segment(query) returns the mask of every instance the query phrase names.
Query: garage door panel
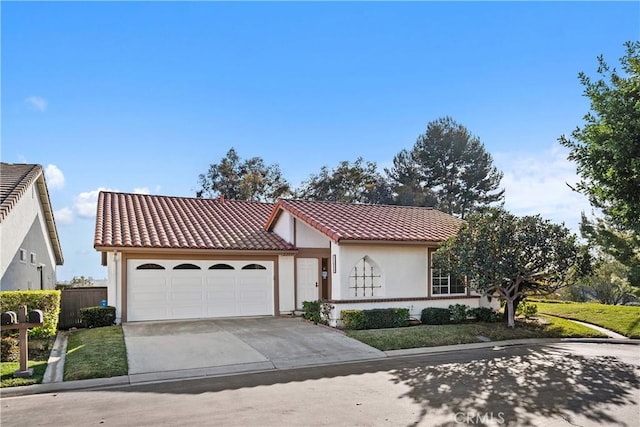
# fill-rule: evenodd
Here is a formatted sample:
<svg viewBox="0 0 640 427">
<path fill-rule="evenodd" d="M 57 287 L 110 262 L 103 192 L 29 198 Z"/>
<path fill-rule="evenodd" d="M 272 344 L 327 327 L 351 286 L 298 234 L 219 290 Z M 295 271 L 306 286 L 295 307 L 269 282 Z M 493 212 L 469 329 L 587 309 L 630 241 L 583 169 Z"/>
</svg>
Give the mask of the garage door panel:
<svg viewBox="0 0 640 427">
<path fill-rule="evenodd" d="M 153 260 L 128 261 L 128 306 L 129 320 L 147 320 L 264 315 L 274 315 L 273 288 L 273 261 L 203 261 L 177 260 L 164 262 L 165 270 L 136 270 L 137 266 L 148 263 L 158 263 Z M 177 265 L 189 263 L 198 266 L 201 270 L 172 269 Z M 267 268 L 242 270 L 242 267 L 251 264 L 258 264 Z M 226 264 L 234 269 L 208 269 L 215 264 Z"/>
</svg>

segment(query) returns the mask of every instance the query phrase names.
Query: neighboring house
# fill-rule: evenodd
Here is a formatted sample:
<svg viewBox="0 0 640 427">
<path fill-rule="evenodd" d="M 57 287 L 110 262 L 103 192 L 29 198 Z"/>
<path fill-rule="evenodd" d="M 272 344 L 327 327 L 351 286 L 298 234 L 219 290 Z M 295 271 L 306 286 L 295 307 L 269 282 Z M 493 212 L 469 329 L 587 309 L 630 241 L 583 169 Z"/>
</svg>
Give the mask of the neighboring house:
<svg viewBox="0 0 640 427">
<path fill-rule="evenodd" d="M 42 166 L 31 164 L 14 164 L 0 163 L 0 290 L 25 290 L 54 289 L 56 284 L 56 265 L 63 265 L 63 257 Z"/>
<path fill-rule="evenodd" d="M 427 306 L 445 307 L 458 303 L 475 307 L 489 305 L 487 299 L 471 292 L 447 274 L 430 266 L 431 256 L 441 242 L 456 233 L 462 222 L 454 217 L 431 208 L 288 200 L 281 200 L 274 204 L 220 199 L 204 199 L 101 192 L 99 196 L 94 248 L 102 254 L 102 263 L 108 267 L 108 286 L 109 304 L 116 307 L 119 321 L 131 321 L 286 314 L 302 308 L 302 302 L 321 299 L 333 304 L 332 323 L 339 319 L 341 310 L 386 307 L 407 307 L 415 317 Z"/>
</svg>

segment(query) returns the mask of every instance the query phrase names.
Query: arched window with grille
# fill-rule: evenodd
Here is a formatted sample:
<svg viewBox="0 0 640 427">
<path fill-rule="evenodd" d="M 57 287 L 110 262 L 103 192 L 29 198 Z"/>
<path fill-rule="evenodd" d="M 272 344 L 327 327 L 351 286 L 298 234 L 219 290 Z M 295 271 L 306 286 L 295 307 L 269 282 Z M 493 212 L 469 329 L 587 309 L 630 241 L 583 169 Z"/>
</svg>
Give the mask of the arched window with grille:
<svg viewBox="0 0 640 427">
<path fill-rule="evenodd" d="M 383 285 L 382 274 L 377 264 L 369 256 L 363 256 L 353 267 L 349 275 L 349 297 L 354 298 L 365 298 L 378 297 L 383 295 Z"/>
</svg>

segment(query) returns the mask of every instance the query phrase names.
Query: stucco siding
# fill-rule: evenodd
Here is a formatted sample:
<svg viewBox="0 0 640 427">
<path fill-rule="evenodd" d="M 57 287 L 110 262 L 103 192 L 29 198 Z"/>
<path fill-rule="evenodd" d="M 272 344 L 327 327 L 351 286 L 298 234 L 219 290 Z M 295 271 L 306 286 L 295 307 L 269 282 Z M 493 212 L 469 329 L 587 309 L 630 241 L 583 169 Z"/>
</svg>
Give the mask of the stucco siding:
<svg viewBox="0 0 640 427">
<path fill-rule="evenodd" d="M 24 195 L 20 198 L 7 217 L 0 225 L 0 238 L 2 242 L 0 253 L 0 265 L 1 271 L 0 286 L 1 290 L 18 290 L 41 289 L 41 282 L 39 266 L 42 266 L 42 289 L 54 289 L 56 282 L 56 262 L 39 197 L 38 190 L 35 185 L 31 185 Z M 25 262 L 20 261 L 20 249 L 24 249 L 26 258 Z M 35 254 L 35 263 L 31 263 L 31 254 Z"/>
<path fill-rule="evenodd" d="M 333 282 L 334 288 L 333 299 L 347 299 L 351 298 L 349 286 L 349 277 L 355 265 L 365 256 L 378 266 L 381 276 L 381 290 L 377 297 L 392 298 L 427 297 L 427 247 L 408 245 L 368 245 L 344 244 L 339 246 L 337 259 L 339 260 L 337 276 L 338 280 Z"/>
<path fill-rule="evenodd" d="M 278 218 L 273 228 L 273 232 L 279 236 L 288 243 L 293 244 L 294 242 L 294 231 L 293 218 L 287 211 L 283 211 Z"/>
<path fill-rule="evenodd" d="M 296 236 L 295 245 L 299 248 L 329 248 L 330 244 L 330 239 L 322 234 L 318 231 L 310 227 L 301 221 L 297 220 L 295 228 L 296 232 Z"/>
</svg>

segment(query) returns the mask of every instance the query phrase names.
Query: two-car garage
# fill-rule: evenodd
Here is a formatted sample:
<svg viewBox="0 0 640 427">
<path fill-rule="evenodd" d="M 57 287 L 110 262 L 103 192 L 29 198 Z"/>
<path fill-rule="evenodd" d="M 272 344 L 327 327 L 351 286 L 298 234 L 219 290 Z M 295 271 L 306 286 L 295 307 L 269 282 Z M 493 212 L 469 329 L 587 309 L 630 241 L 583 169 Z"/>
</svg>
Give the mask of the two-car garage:
<svg viewBox="0 0 640 427">
<path fill-rule="evenodd" d="M 269 315 L 274 315 L 274 262 L 261 260 L 178 260 L 136 259 L 127 261 L 126 290 L 127 321 L 135 321 Z"/>
</svg>

